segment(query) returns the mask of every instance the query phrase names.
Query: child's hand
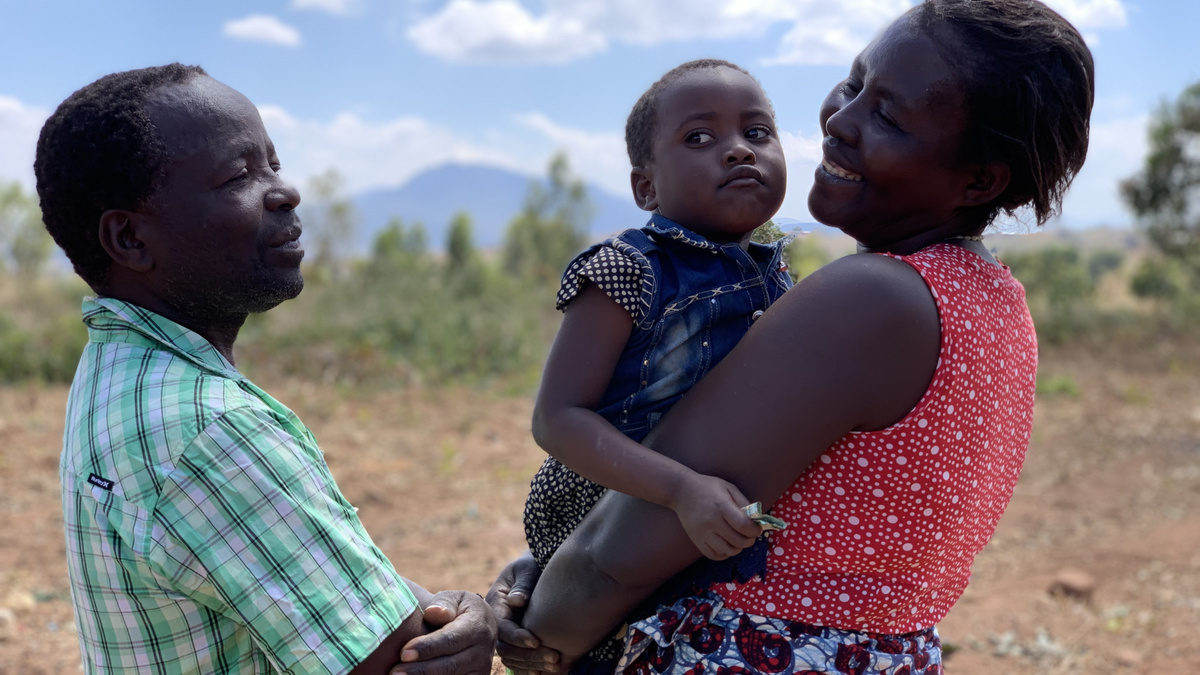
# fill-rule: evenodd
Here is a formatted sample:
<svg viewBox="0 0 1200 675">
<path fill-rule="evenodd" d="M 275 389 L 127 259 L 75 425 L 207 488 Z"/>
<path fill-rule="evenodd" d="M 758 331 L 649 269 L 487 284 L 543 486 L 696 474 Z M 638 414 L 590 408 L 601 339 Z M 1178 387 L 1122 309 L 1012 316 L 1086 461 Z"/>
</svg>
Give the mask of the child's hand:
<svg viewBox="0 0 1200 675">
<path fill-rule="evenodd" d="M 679 496 L 672 506 L 688 535 L 703 555 L 714 560 L 723 560 L 752 545 L 761 532 L 761 527 L 745 514 L 742 507 L 750 501 L 732 484 L 719 478 L 693 473 L 683 483 Z"/>
</svg>

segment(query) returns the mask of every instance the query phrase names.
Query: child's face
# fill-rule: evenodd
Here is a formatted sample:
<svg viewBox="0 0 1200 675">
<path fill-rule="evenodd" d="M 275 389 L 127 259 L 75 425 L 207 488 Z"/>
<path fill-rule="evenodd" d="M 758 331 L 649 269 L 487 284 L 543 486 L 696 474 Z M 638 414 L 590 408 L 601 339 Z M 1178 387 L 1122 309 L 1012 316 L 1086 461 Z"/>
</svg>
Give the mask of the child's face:
<svg viewBox="0 0 1200 675">
<path fill-rule="evenodd" d="M 748 75 L 728 67 L 698 69 L 683 75 L 660 94 L 652 159 L 648 167 L 636 167 L 631 174 L 635 199 L 644 210 L 657 210 L 664 216 L 715 242 L 746 242 L 753 230 L 771 218 L 779 209 L 786 191 L 786 168 L 769 103 L 761 87 Z"/>
</svg>

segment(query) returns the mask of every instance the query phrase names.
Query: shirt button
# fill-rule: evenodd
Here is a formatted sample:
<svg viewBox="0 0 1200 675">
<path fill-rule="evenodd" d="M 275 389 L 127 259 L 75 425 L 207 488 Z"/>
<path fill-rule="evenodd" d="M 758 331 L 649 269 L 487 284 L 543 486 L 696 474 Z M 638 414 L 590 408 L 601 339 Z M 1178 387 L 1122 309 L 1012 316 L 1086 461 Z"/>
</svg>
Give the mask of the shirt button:
<svg viewBox="0 0 1200 675">
<path fill-rule="evenodd" d="M 709 344 L 708 341 L 704 341 L 703 343 L 702 341 L 702 346 L 704 347 L 708 347 Z"/>
<path fill-rule="evenodd" d="M 752 313 L 752 320 L 756 320 L 760 318 L 763 314 L 764 313 L 762 310 L 758 310 Z"/>
</svg>

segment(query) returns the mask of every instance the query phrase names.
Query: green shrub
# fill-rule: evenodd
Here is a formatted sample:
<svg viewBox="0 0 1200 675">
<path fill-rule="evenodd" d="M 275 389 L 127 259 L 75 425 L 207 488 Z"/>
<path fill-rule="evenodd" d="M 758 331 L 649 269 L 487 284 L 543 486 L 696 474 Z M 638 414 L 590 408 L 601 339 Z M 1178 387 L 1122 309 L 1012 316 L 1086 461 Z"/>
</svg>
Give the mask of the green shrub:
<svg viewBox="0 0 1200 675">
<path fill-rule="evenodd" d="M 1025 287 L 1028 301 L 1040 339 L 1056 344 L 1061 343 L 1083 332 L 1094 315 L 1092 302 L 1095 286 L 1095 278 L 1078 250 L 1067 246 L 1055 245 L 1036 250 L 1005 255 L 1004 261 L 1011 269 L 1013 274 Z"/>
<path fill-rule="evenodd" d="M 1080 391 L 1074 379 L 1068 375 L 1046 376 L 1039 374 L 1036 381 L 1035 391 L 1038 395 L 1051 396 L 1066 396 L 1075 397 L 1079 396 Z"/>
<path fill-rule="evenodd" d="M 81 351 L 88 338 L 77 309 L 74 315 L 60 314 L 50 316 L 46 322 L 32 327 L 22 327 L 8 314 L 0 310 L 0 383 L 14 383 L 32 380 L 46 382 L 69 382 L 73 378 Z"/>
<path fill-rule="evenodd" d="M 519 381 L 527 385 L 535 380 L 557 321 L 552 289 L 506 273 L 475 253 L 437 260 L 413 244 L 414 236 L 399 223 L 394 223 L 377 238 L 371 258 L 356 267 L 346 280 L 310 284 L 300 297 L 246 323 L 239 340 L 239 351 L 251 356 L 243 361 L 254 371 L 271 370 L 327 381 L 370 383 Z M 458 241 L 458 251 L 470 250 L 470 242 Z"/>
</svg>

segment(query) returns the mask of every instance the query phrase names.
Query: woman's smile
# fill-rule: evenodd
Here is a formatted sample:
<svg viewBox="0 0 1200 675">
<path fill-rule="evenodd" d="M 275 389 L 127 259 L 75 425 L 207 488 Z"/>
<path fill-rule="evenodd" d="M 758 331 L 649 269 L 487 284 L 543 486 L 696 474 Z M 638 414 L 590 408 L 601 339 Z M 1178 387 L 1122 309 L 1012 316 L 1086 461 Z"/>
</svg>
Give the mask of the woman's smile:
<svg viewBox="0 0 1200 675">
<path fill-rule="evenodd" d="M 863 182 L 863 176 L 851 172 L 838 165 L 830 160 L 826 158 L 821 161 L 821 169 L 834 176 L 839 178 L 856 182 Z"/>
</svg>

